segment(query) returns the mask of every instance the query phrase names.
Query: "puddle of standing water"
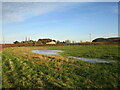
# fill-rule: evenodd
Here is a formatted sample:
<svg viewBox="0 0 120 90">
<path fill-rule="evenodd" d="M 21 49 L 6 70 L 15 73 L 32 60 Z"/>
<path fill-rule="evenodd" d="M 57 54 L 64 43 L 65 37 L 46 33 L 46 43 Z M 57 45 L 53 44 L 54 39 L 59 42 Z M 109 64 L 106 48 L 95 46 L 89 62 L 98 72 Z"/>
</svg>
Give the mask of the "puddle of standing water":
<svg viewBox="0 0 120 90">
<path fill-rule="evenodd" d="M 110 60 L 106 61 L 101 59 L 95 59 L 83 58 L 71 56 L 68 56 L 68 58 L 73 58 L 77 60 L 88 61 L 86 62 L 97 63 L 104 63 L 117 62 L 114 60 Z"/>
<path fill-rule="evenodd" d="M 32 50 L 33 53 L 35 53 L 47 55 L 59 55 L 60 52 L 64 52 L 65 51 L 57 50 Z"/>
<path fill-rule="evenodd" d="M 83 58 L 71 56 L 68 56 L 68 58 L 74 58 L 76 60 L 81 60 L 93 63 L 104 63 L 117 62 L 114 60 L 107 60 L 107 61 L 100 59 L 95 59 Z M 32 50 L 33 53 L 35 53 L 47 55 L 58 55 L 62 52 L 65 52 L 61 50 Z"/>
</svg>

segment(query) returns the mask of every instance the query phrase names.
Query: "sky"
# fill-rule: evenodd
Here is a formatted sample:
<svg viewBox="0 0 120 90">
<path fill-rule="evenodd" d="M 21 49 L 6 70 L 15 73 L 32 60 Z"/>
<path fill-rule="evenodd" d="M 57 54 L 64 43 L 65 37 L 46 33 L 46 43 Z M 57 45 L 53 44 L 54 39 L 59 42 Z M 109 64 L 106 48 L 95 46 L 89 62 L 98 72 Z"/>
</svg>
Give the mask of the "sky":
<svg viewBox="0 0 120 90">
<path fill-rule="evenodd" d="M 23 41 L 27 37 L 33 40 L 37 40 L 43 38 L 49 38 L 62 41 L 65 40 L 69 40 L 78 42 L 83 41 L 83 42 L 90 41 L 90 33 L 91 35 L 91 39 L 100 38 L 117 37 L 118 35 L 118 3 L 116 2 L 3 2 L 2 5 L 2 19 L 0 18 L 2 21 L 2 26 L 3 40 L 4 41 L 0 40 L 0 43 L 12 43 L 15 41 Z"/>
</svg>

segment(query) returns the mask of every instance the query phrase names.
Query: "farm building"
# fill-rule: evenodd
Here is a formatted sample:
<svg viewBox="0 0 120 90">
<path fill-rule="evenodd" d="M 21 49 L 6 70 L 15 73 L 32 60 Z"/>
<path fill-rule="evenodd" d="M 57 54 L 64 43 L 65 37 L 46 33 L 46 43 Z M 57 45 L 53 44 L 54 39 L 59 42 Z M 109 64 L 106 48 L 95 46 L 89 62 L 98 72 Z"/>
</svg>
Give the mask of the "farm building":
<svg viewBox="0 0 120 90">
<path fill-rule="evenodd" d="M 56 44 L 56 42 L 54 41 L 52 41 L 47 43 L 45 44 Z"/>
</svg>

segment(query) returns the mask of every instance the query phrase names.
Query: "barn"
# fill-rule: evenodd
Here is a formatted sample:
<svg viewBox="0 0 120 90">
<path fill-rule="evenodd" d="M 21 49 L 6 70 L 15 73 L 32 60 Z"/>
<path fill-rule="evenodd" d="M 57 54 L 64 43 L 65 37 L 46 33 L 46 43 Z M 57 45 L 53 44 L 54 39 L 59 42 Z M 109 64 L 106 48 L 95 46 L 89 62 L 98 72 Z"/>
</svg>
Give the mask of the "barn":
<svg viewBox="0 0 120 90">
<path fill-rule="evenodd" d="M 54 41 L 52 41 L 47 43 L 45 44 L 56 44 L 56 42 Z"/>
</svg>

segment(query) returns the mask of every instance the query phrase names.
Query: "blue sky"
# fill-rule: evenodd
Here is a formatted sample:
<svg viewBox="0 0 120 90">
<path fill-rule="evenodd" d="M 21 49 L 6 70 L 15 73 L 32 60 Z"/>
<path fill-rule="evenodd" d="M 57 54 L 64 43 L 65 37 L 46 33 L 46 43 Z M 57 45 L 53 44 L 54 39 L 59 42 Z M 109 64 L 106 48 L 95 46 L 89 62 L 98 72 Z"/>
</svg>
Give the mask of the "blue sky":
<svg viewBox="0 0 120 90">
<path fill-rule="evenodd" d="M 37 40 L 40 38 L 51 38 L 57 40 L 63 41 L 68 39 L 72 41 L 90 41 L 89 36 L 90 32 L 91 34 L 92 40 L 99 37 L 114 37 L 118 36 L 118 11 L 117 13 L 118 7 L 118 3 L 116 2 L 65 2 L 60 2 L 56 3 L 52 2 L 35 3 L 28 2 L 24 3 L 18 2 L 9 2 L 11 3 L 4 2 L 2 5 L 2 12 L 3 18 L 2 16 L 3 26 L 3 32 L 5 43 L 11 43 L 17 40 L 20 41 L 25 40 L 26 36 L 33 40 Z"/>
</svg>

